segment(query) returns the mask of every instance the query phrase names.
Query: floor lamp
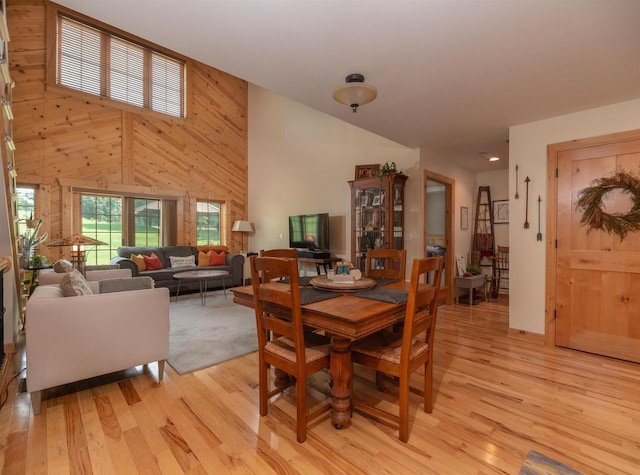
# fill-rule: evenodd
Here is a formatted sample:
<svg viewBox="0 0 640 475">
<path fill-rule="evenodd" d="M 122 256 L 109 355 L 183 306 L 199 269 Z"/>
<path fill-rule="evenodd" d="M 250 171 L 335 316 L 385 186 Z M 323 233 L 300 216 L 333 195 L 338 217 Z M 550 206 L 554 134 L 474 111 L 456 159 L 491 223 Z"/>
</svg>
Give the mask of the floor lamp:
<svg viewBox="0 0 640 475">
<path fill-rule="evenodd" d="M 72 246 L 70 260 L 74 267 L 80 271 L 85 276 L 85 271 L 86 255 L 85 246 L 98 245 L 105 245 L 107 243 L 79 234 L 73 234 L 71 236 L 54 241 L 46 245 L 50 247 Z"/>
<path fill-rule="evenodd" d="M 250 222 L 238 220 L 234 222 L 232 229 L 233 232 L 239 232 L 243 233 L 242 236 L 242 249 L 243 247 L 242 253 L 245 253 L 244 246 L 244 234 L 252 231 L 252 227 Z"/>
</svg>

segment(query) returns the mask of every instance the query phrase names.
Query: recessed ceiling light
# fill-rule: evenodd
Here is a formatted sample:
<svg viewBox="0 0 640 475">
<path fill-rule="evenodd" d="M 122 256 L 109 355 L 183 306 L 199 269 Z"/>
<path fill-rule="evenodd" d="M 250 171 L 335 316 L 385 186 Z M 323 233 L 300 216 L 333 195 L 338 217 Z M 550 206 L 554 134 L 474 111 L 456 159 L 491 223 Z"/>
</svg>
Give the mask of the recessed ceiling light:
<svg viewBox="0 0 640 475">
<path fill-rule="evenodd" d="M 487 160 L 491 162 L 499 161 L 501 159 L 497 156 L 488 156 Z"/>
</svg>

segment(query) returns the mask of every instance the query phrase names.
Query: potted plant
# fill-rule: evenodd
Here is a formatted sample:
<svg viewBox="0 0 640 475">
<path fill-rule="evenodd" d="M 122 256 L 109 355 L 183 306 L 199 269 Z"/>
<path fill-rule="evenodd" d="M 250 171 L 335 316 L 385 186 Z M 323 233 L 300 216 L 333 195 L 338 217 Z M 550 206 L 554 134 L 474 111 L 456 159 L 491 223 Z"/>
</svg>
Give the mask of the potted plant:
<svg viewBox="0 0 640 475">
<path fill-rule="evenodd" d="M 473 265 L 469 264 L 471 265 L 467 265 L 466 270 L 467 273 L 471 275 L 479 275 L 481 272 L 481 267 L 477 265 Z"/>
<path fill-rule="evenodd" d="M 37 225 L 39 220 L 33 219 L 33 212 L 31 212 L 29 218 L 25 220 L 26 227 L 29 229 L 35 229 Z"/>
</svg>

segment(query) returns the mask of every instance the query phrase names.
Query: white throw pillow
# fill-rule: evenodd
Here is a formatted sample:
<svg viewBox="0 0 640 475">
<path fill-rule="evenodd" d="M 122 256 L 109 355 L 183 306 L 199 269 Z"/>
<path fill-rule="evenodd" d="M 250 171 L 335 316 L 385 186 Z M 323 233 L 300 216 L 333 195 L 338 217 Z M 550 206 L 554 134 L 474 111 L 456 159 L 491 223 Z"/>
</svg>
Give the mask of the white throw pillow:
<svg viewBox="0 0 640 475">
<path fill-rule="evenodd" d="M 88 295 L 94 295 L 89 284 L 84 277 L 81 272 L 75 269 L 70 272 L 65 274 L 62 278 L 59 285 L 65 297 L 81 296 Z"/>
<path fill-rule="evenodd" d="M 171 263 L 171 267 L 196 267 L 195 260 L 195 254 L 194 255 L 184 257 L 172 256 L 169 257 Z"/>
</svg>

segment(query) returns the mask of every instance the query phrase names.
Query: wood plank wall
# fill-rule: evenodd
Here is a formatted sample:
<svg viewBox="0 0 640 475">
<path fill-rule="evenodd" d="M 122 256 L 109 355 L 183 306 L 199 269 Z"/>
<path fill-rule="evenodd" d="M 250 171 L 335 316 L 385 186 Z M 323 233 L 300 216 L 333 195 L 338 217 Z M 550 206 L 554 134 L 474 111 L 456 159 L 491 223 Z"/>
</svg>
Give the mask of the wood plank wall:
<svg viewBox="0 0 640 475">
<path fill-rule="evenodd" d="M 241 236 L 230 231 L 235 220 L 247 218 L 247 82 L 186 57 L 187 119 L 179 119 L 74 91 L 54 84 L 55 75 L 51 69 L 47 71 L 47 55 L 55 59 L 55 50 L 46 44 L 48 31 L 55 19 L 59 5 L 41 0 L 9 0 L 6 5 L 10 34 L 10 67 L 15 83 L 13 91 L 14 129 L 18 183 L 35 185 L 39 188 L 40 208 L 51 240 L 78 231 L 73 222 L 73 195 L 68 183 L 87 190 L 118 190 L 145 195 L 180 197 L 178 244 L 195 244 L 194 205 L 196 199 L 225 200 L 226 212 L 223 221 L 225 243 L 233 250 L 239 251 L 242 245 Z M 50 248 L 44 253 L 54 258 L 56 250 Z"/>
</svg>

